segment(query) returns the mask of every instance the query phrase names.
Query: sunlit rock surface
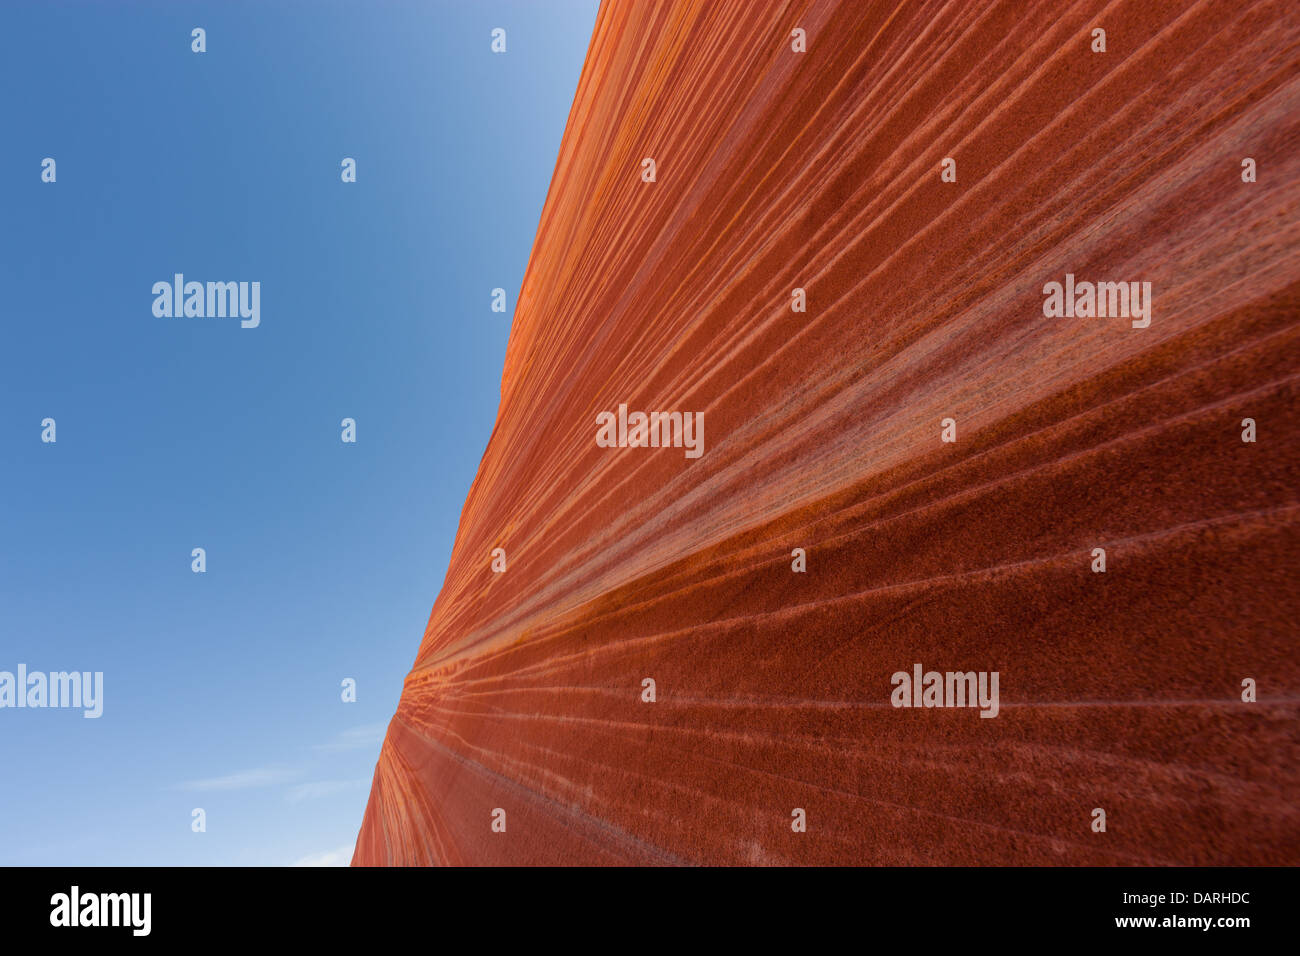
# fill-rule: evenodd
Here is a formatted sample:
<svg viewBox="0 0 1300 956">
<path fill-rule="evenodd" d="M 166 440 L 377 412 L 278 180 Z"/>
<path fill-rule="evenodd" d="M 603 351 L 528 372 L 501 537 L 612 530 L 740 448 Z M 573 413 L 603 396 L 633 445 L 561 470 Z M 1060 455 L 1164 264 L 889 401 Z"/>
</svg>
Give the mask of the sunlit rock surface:
<svg viewBox="0 0 1300 956">
<path fill-rule="evenodd" d="M 1300 239 L 1300 21 L 1287 3 L 1107 3 L 629 2 L 602 5 L 513 321 L 498 421 L 462 514 L 452 560 L 379 758 L 355 864 L 969 864 L 1300 863 L 1298 750 Z M 704 450 L 597 447 L 596 415 L 618 407 L 705 412 Z M 1044 284 L 1082 280 L 1151 282 L 1153 306 L 1148 329 L 1121 318 L 1044 318 Z M 1000 672 L 1000 711 L 891 707 L 892 673 L 925 670 Z M 942 419 L 956 420 L 957 442 L 940 442 Z M 1242 679 L 1257 681 L 1258 702 L 1242 702 Z M 793 28 L 806 30 L 807 53 L 791 51 Z M 807 312 L 792 312 L 792 289 L 806 289 Z M 1257 161 L 1257 182 L 1242 182 L 1243 158 Z M 792 572 L 793 549 L 806 549 L 807 572 Z M 1091 52 L 1095 27 L 1106 29 L 1106 53 Z M 492 549 L 505 549 L 507 571 L 492 572 Z M 1257 442 L 1242 442 L 1243 418 L 1256 421 Z M 940 181 L 947 157 L 956 159 L 956 183 Z M 1093 809 L 1106 810 L 1107 832 L 1093 832 Z M 792 829 L 794 808 L 806 810 L 807 832 Z"/>
</svg>

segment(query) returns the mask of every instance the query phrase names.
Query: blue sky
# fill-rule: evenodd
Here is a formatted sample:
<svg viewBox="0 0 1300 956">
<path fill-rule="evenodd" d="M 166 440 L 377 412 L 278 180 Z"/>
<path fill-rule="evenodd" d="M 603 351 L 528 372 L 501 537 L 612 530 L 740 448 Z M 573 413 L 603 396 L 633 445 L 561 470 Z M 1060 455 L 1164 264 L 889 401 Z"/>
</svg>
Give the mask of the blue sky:
<svg viewBox="0 0 1300 956">
<path fill-rule="evenodd" d="M 0 669 L 104 671 L 104 716 L 93 721 L 76 710 L 0 708 L 0 865 L 276 865 L 350 857 L 384 728 L 393 712 L 446 568 L 460 510 L 495 420 L 509 324 L 593 25 L 597 2 L 356 3 L 49 3 L 0 6 L 0 85 L 4 98 L 0 180 L 0 342 Z M 151 285 L 179 271 L 189 280 L 261 282 L 261 326 L 245 330 L 235 318 L 155 318 Z M 357 159 L 357 183 L 340 182 L 342 157 Z M 507 289 L 509 312 L 490 311 L 492 288 Z M 206 28 L 207 53 L 191 53 L 191 28 Z M 490 52 L 492 28 L 507 29 L 507 53 Z M 357 420 L 357 444 L 340 441 L 342 418 Z M 57 443 L 41 443 L 41 419 L 57 420 Z M 355 678 L 358 701 L 342 703 L 340 681 Z M 41 182 L 42 158 L 56 159 L 57 182 Z M 207 572 L 191 572 L 192 548 L 206 549 Z M 207 832 L 191 832 L 192 808 L 206 810 Z"/>
</svg>

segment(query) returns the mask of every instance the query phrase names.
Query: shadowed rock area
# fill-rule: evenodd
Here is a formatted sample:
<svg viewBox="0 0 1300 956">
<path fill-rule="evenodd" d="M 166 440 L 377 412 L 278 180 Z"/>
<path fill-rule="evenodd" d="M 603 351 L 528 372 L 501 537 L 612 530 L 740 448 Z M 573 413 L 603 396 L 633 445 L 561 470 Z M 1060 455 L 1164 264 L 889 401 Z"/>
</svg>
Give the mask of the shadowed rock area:
<svg viewBox="0 0 1300 956">
<path fill-rule="evenodd" d="M 1300 864 L 1297 625 L 1300 620 L 1300 216 L 1300 19 L 1288 2 L 758 2 L 629 3 L 602 4 L 515 313 L 496 425 L 462 513 L 451 562 L 379 758 L 353 864 Z M 691 460 L 681 448 L 597 447 L 597 414 L 629 409 L 704 412 L 703 455 Z M 891 674 L 924 669 L 1000 673 L 1000 710 L 893 707 Z M 1076 280 L 1151 283 L 1150 327 L 1134 328 L 1128 317 L 1044 317 L 1044 285 Z M 1242 702 L 1244 678 L 1257 681 L 1257 702 Z M 792 51 L 793 29 L 806 30 L 807 53 Z M 792 571 L 794 548 L 806 549 L 806 572 Z M 956 182 L 941 180 L 943 159 L 955 159 Z M 1244 158 L 1256 161 L 1257 182 L 1243 182 Z"/>
</svg>

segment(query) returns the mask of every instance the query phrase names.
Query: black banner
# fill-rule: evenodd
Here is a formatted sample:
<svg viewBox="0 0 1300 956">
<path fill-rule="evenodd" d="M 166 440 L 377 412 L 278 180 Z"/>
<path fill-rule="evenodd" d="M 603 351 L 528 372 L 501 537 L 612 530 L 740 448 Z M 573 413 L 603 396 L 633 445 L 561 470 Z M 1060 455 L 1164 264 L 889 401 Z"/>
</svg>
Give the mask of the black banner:
<svg viewBox="0 0 1300 956">
<path fill-rule="evenodd" d="M 1131 940 L 1137 945 L 1184 945 L 1198 940 L 1229 947 L 1286 929 L 1296 871 L 1288 869 L 975 869 L 491 869 L 427 870 L 331 869 L 13 868 L 0 871 L 0 921 L 7 942 L 25 939 L 185 943 L 289 941 L 300 943 L 378 942 L 393 935 L 412 935 L 430 947 L 476 941 L 587 942 L 611 946 L 680 945 L 710 940 L 815 941 L 831 933 L 862 941 L 882 940 L 902 931 L 924 951 L 937 944 L 984 947 L 1009 942 Z"/>
</svg>

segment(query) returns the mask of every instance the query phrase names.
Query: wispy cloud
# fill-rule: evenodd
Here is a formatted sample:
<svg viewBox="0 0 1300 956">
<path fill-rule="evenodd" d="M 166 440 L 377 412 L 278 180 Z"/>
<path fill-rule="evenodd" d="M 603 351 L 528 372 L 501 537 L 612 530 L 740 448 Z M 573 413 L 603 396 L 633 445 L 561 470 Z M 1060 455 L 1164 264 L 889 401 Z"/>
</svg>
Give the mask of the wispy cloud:
<svg viewBox="0 0 1300 956">
<path fill-rule="evenodd" d="M 321 798 L 332 794 L 354 789 L 364 788 L 368 782 L 363 779 L 333 780 L 309 782 L 296 785 L 290 788 L 286 793 L 286 799 L 293 804 L 304 800 Z"/>
<path fill-rule="evenodd" d="M 353 846 L 347 845 L 335 849 L 305 856 L 289 865 L 296 867 L 326 867 L 349 866 L 354 848 Z"/>
<path fill-rule="evenodd" d="M 323 752 L 335 752 L 367 748 L 377 748 L 382 742 L 386 729 L 386 724 L 367 724 L 342 731 L 326 744 L 316 745 L 314 749 Z"/>
<path fill-rule="evenodd" d="M 299 776 L 302 771 L 279 767 L 267 767 L 241 771 L 218 777 L 184 782 L 178 785 L 178 789 L 194 791 L 230 791 L 269 786 L 287 782 Z"/>
</svg>

